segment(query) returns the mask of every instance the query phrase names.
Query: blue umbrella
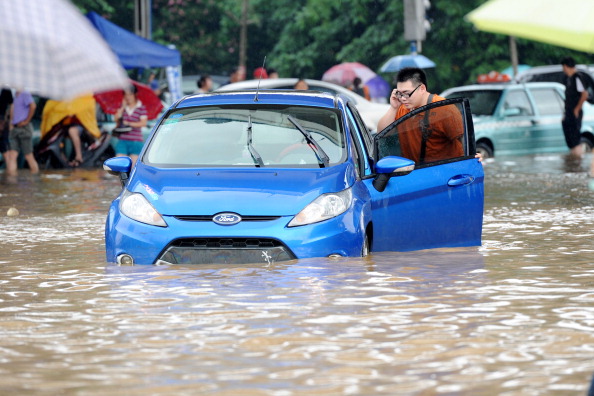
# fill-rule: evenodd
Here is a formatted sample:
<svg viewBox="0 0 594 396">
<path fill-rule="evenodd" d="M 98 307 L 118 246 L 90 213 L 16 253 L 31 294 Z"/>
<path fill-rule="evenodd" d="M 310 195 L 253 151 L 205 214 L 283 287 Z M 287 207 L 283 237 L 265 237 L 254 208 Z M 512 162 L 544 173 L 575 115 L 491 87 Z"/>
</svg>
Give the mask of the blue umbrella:
<svg viewBox="0 0 594 396">
<path fill-rule="evenodd" d="M 418 54 L 410 54 L 406 55 L 401 55 L 395 56 L 389 59 L 380 69 L 381 72 L 396 72 L 404 68 L 408 67 L 427 68 L 431 68 L 436 66 L 436 64 L 428 58 L 422 55 Z"/>
</svg>

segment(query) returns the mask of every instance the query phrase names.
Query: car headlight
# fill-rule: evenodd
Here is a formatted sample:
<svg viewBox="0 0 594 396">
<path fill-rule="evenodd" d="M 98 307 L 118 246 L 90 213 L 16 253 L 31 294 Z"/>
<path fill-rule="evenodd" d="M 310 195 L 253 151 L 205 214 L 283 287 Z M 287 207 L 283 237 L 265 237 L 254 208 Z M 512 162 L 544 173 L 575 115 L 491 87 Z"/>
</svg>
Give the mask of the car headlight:
<svg viewBox="0 0 594 396">
<path fill-rule="evenodd" d="M 133 193 L 126 190 L 122 196 L 120 202 L 120 210 L 122 214 L 132 219 L 146 224 L 164 227 L 168 227 L 163 218 L 147 200 L 141 193 Z"/>
<path fill-rule="evenodd" d="M 352 192 L 351 188 L 349 188 L 337 193 L 329 193 L 321 195 L 308 205 L 291 220 L 288 225 L 290 227 L 306 225 L 326 220 L 337 216 L 343 213 L 351 206 L 352 198 Z"/>
</svg>

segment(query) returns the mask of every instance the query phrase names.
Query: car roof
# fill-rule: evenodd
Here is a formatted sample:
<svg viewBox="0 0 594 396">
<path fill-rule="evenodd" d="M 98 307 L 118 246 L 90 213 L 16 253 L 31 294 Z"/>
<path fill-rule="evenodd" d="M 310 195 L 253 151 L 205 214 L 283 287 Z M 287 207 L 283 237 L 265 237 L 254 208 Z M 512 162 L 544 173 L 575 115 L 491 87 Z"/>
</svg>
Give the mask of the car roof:
<svg viewBox="0 0 594 396">
<path fill-rule="evenodd" d="M 518 73 L 514 79 L 515 82 L 520 82 L 531 76 L 542 74 L 559 73 L 563 73 L 563 69 L 561 64 L 557 64 L 555 65 L 544 65 L 531 67 L 531 68 L 524 71 Z M 579 70 L 586 71 L 594 74 L 594 68 L 592 65 L 578 64 L 575 67 Z"/>
<path fill-rule="evenodd" d="M 275 90 L 259 89 L 256 95 L 256 90 L 217 91 L 209 93 L 190 95 L 183 98 L 173 107 L 182 108 L 196 106 L 219 105 L 250 104 L 270 104 L 293 105 L 334 108 L 336 108 L 340 96 L 330 94 L 316 91 L 298 90 Z"/>
<path fill-rule="evenodd" d="M 475 84 L 455 87 L 449 88 L 443 91 L 442 95 L 454 91 L 458 92 L 461 91 L 488 90 L 520 89 L 525 86 L 533 88 L 546 87 L 554 87 L 564 89 L 564 85 L 554 82 L 528 82 L 523 84 L 519 83 L 506 83 L 484 84 Z"/>
<path fill-rule="evenodd" d="M 258 87 L 272 89 L 279 87 L 293 86 L 300 78 L 276 78 L 278 79 L 247 80 L 229 84 L 219 87 L 216 91 L 224 91 L 240 89 L 255 89 Z M 365 98 L 350 90 L 342 86 L 325 81 L 310 79 L 303 79 L 309 86 L 316 85 L 322 87 L 326 87 L 349 97 L 356 103 L 363 102 L 368 102 Z"/>
</svg>

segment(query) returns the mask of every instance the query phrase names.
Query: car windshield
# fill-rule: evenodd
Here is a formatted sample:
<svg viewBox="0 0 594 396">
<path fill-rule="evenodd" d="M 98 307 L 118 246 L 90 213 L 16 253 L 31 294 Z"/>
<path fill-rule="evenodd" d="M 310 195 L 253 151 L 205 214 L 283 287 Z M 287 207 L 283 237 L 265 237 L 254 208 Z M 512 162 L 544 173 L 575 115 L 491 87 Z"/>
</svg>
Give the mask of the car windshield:
<svg viewBox="0 0 594 396">
<path fill-rule="evenodd" d="M 490 89 L 488 90 L 468 90 L 453 92 L 447 95 L 447 99 L 460 98 L 468 98 L 470 103 L 471 110 L 473 115 L 482 116 L 489 116 L 493 115 L 502 93 L 502 90 Z"/>
<path fill-rule="evenodd" d="M 339 111 L 332 109 L 297 106 L 273 106 L 236 105 L 232 106 L 211 106 L 186 108 L 173 111 L 162 121 L 155 133 L 143 158 L 144 163 L 160 167 L 187 167 L 206 166 L 219 167 L 223 166 L 252 167 L 324 167 L 343 162 L 346 157 L 343 130 Z"/>
</svg>

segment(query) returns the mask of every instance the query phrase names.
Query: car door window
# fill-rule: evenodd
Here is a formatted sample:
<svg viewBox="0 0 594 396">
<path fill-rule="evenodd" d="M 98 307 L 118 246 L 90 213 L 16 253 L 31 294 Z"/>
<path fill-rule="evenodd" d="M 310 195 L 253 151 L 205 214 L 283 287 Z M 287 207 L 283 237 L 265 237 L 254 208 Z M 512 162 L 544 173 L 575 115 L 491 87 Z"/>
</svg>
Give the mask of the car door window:
<svg viewBox="0 0 594 396">
<path fill-rule="evenodd" d="M 504 110 L 509 110 L 516 109 L 519 111 L 516 113 L 510 113 L 510 116 L 529 116 L 534 114 L 530 101 L 525 91 L 521 90 L 514 90 L 508 92 L 504 103 Z"/>
<path fill-rule="evenodd" d="M 386 156 L 398 156 L 412 159 L 417 164 L 416 168 L 430 166 L 458 160 L 474 154 L 474 133 L 468 98 L 457 98 L 432 103 L 417 109 L 397 120 L 381 132 L 375 136 L 376 145 L 374 158 L 378 160 Z"/>
<path fill-rule="evenodd" d="M 351 139 L 351 148 L 356 165 L 357 173 L 360 178 L 364 175 L 371 175 L 371 170 L 364 148 L 358 133 L 357 128 L 353 122 L 352 118 L 349 115 L 348 119 L 348 123 Z"/>
<path fill-rule="evenodd" d="M 361 175 L 371 175 L 372 173 L 370 165 L 372 153 L 373 153 L 373 140 L 368 129 L 354 106 L 351 102 L 348 102 L 347 107 L 347 111 L 346 113 L 349 120 L 349 125 L 351 129 L 351 134 L 358 147 L 361 156 L 360 161 L 361 171 Z"/>
<path fill-rule="evenodd" d="M 562 98 L 559 93 L 555 89 L 551 88 L 538 88 L 536 89 L 532 89 L 531 92 L 534 99 L 537 110 L 540 115 L 560 115 L 563 113 L 564 103 Z"/>
</svg>

